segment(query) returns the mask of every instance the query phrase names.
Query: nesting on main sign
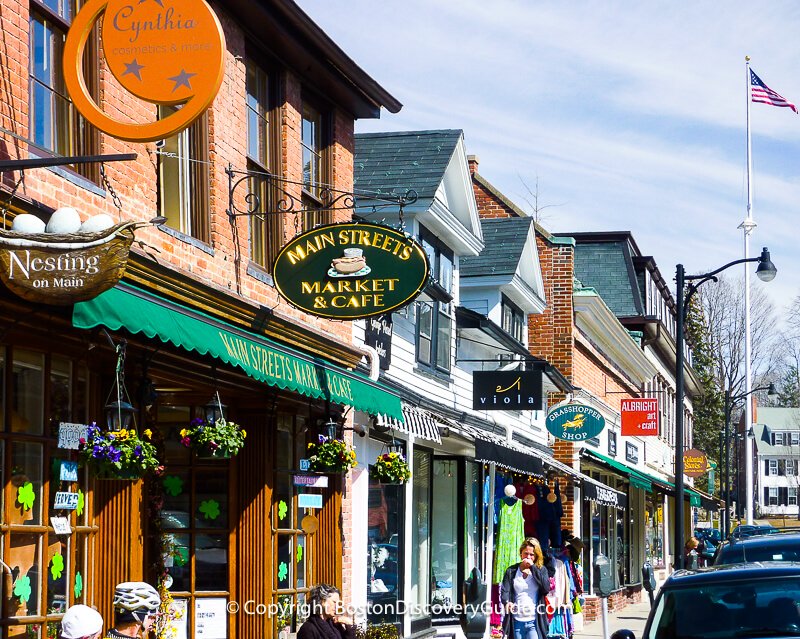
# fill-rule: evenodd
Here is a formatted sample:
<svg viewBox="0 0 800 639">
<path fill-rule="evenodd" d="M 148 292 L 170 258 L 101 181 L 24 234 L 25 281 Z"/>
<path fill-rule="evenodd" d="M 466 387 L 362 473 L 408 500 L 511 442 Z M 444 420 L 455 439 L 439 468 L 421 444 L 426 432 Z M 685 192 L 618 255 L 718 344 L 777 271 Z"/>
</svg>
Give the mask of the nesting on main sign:
<svg viewBox="0 0 800 639">
<path fill-rule="evenodd" d="M 421 246 L 412 238 L 393 228 L 374 224 L 345 223 L 322 226 L 297 236 L 282 248 L 275 260 L 273 271 L 274 284 L 282 296 L 295 306 L 311 314 L 328 318 L 352 320 L 389 312 L 408 304 L 419 295 L 427 282 L 429 271 L 427 256 Z"/>
</svg>

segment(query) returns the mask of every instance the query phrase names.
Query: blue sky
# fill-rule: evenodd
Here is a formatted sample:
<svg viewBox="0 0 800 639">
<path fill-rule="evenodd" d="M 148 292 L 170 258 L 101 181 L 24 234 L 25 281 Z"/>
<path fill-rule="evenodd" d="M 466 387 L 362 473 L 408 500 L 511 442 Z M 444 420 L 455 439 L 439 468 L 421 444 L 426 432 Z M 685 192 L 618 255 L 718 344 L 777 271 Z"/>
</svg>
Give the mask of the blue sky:
<svg viewBox="0 0 800 639">
<path fill-rule="evenodd" d="M 676 262 L 683 262 L 688 273 L 701 273 L 743 256 L 740 224 L 746 214 L 745 55 L 751 55 L 752 68 L 770 88 L 800 105 L 800 3 L 692 2 L 559 2 L 486 0 L 433 1 L 299 0 L 299 4 L 355 62 L 405 105 L 398 115 L 384 112 L 380 120 L 359 120 L 356 132 L 450 128 L 464 129 L 467 151 L 480 157 L 479 173 L 525 209 L 526 184 L 533 190 L 538 176 L 540 204 L 559 204 L 544 211 L 544 226 L 553 231 L 631 230 L 643 254 L 653 255 L 666 280 L 673 281 Z M 752 255 L 768 245 L 780 273 L 767 290 L 779 308 L 800 292 L 800 231 L 800 117 L 787 109 L 752 103 L 754 218 L 758 225 L 751 242 Z"/>
</svg>

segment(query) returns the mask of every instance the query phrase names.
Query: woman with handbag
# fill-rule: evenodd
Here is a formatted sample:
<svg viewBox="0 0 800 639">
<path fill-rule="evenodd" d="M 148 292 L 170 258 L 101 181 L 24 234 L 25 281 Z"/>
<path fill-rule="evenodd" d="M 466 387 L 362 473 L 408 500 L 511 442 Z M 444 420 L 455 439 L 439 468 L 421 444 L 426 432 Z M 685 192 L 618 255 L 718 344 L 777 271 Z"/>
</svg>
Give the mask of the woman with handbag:
<svg viewBox="0 0 800 639">
<path fill-rule="evenodd" d="M 504 634 L 510 639 L 545 639 L 547 635 L 547 622 L 545 597 L 550 591 L 550 580 L 544 562 L 541 546 L 536 538 L 527 538 L 520 547 L 520 562 L 509 567 L 504 574 L 500 590 L 500 599 L 505 611 L 503 626 Z"/>
</svg>

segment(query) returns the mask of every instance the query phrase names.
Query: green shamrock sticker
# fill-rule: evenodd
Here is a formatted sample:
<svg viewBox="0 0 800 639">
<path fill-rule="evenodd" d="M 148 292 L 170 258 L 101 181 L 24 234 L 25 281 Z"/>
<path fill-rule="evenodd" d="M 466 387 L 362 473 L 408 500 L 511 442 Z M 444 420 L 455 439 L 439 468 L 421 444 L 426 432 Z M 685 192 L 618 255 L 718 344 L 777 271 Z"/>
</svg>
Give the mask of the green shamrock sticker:
<svg viewBox="0 0 800 639">
<path fill-rule="evenodd" d="M 26 575 L 18 578 L 14 584 L 13 590 L 13 594 L 19 598 L 22 603 L 27 603 L 31 595 L 31 588 L 30 577 Z"/>
<path fill-rule="evenodd" d="M 78 503 L 76 508 L 76 512 L 79 517 L 83 514 L 85 503 L 85 497 L 83 491 L 80 489 L 78 489 Z"/>
<path fill-rule="evenodd" d="M 76 572 L 75 581 L 73 590 L 75 599 L 79 599 L 81 596 L 83 588 L 83 581 L 82 576 L 80 572 Z"/>
<path fill-rule="evenodd" d="M 32 483 L 31 482 L 27 482 L 19 487 L 17 493 L 17 502 L 26 510 L 31 510 L 36 498 Z"/>
<path fill-rule="evenodd" d="M 212 499 L 201 502 L 199 509 L 206 519 L 210 520 L 214 520 L 219 517 L 220 513 L 219 503 L 215 499 Z"/>
<path fill-rule="evenodd" d="M 284 562 L 280 562 L 278 570 L 278 577 L 279 581 L 284 581 L 288 575 L 288 565 Z"/>
<path fill-rule="evenodd" d="M 56 580 L 60 578 L 63 572 L 64 568 L 64 561 L 63 557 L 61 553 L 56 553 L 52 558 L 50 564 L 50 570 L 53 580 Z"/>
<path fill-rule="evenodd" d="M 168 494 L 173 497 L 180 495 L 183 491 L 183 479 L 178 476 L 171 475 L 165 477 L 163 481 L 163 487 Z"/>
<path fill-rule="evenodd" d="M 285 518 L 288 511 L 288 507 L 285 501 L 281 500 L 278 505 L 278 512 L 279 520 L 281 521 Z"/>
<path fill-rule="evenodd" d="M 303 556 L 303 546 L 297 546 L 296 551 L 296 559 L 297 563 L 301 563 Z"/>
</svg>

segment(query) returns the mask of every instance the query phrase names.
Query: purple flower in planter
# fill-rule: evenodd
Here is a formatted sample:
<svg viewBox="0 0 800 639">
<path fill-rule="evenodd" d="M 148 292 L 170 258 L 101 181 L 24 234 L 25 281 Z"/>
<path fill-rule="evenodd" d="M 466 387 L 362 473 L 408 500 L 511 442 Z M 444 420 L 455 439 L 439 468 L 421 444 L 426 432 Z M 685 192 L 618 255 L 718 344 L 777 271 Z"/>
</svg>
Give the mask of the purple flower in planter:
<svg viewBox="0 0 800 639">
<path fill-rule="evenodd" d="M 141 445 L 137 445 L 134 449 L 133 453 L 136 458 L 137 456 L 137 458 L 142 456 L 142 449 Z"/>
<path fill-rule="evenodd" d="M 196 427 L 201 425 L 204 424 L 205 419 L 201 418 L 195 418 L 191 420 L 190 424 L 192 427 Z"/>
<path fill-rule="evenodd" d="M 122 452 L 118 449 L 111 445 L 108 450 L 108 459 L 113 462 L 119 462 L 122 456 Z"/>
<path fill-rule="evenodd" d="M 104 452 L 102 447 L 98 445 L 94 445 L 92 453 L 92 457 L 96 459 L 100 459 L 104 456 Z"/>
</svg>

